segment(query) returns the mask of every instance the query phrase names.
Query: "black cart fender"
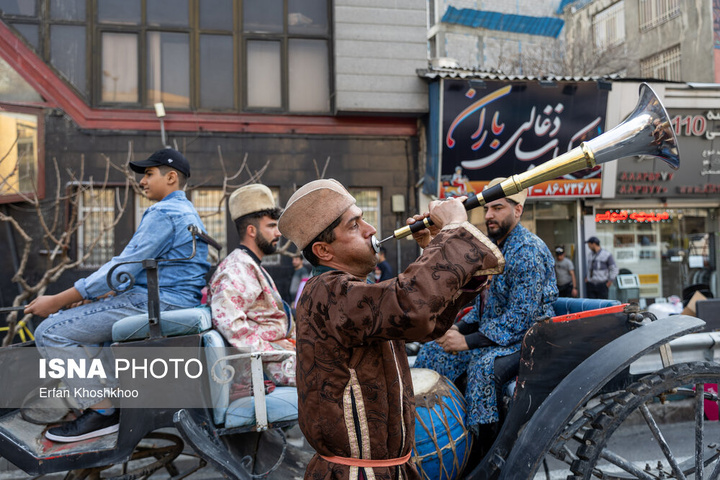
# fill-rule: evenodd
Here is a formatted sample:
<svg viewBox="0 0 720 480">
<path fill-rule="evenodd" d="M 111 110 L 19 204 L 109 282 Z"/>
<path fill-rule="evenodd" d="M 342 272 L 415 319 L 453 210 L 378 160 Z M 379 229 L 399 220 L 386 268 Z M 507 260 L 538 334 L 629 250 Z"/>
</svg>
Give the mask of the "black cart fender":
<svg viewBox="0 0 720 480">
<path fill-rule="evenodd" d="M 705 322 L 697 318 L 683 315 L 678 315 L 661 319 L 636 329 L 607 344 L 579 365 L 555 388 L 526 425 L 515 444 L 503 467 L 499 478 L 503 480 L 532 478 L 552 444 L 562 430 L 571 420 L 577 409 L 586 403 L 609 381 L 638 358 L 665 343 L 679 336 L 701 329 Z"/>
</svg>

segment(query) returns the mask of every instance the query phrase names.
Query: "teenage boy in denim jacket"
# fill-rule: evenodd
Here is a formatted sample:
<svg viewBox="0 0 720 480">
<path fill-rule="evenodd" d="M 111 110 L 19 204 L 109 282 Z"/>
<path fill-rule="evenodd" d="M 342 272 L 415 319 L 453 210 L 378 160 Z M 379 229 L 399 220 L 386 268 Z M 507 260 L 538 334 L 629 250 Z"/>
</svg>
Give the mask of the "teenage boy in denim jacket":
<svg viewBox="0 0 720 480">
<path fill-rule="evenodd" d="M 117 386 L 117 379 L 112 376 L 112 356 L 106 347 L 112 341 L 112 325 L 127 316 L 147 313 L 147 276 L 140 262 L 121 266 L 115 273 L 126 272 L 134 276 L 135 284 L 127 291 L 112 296 L 106 280 L 107 272 L 117 263 L 136 262 L 151 258 L 176 259 L 188 258 L 192 251 L 192 236 L 187 227 L 194 224 L 204 231 L 202 221 L 183 190 L 190 173 L 189 165 L 184 156 L 175 150 L 167 148 L 157 151 L 146 160 L 129 163 L 133 171 L 144 174 L 140 184 L 148 199 L 158 201 L 147 209 L 137 230 L 124 250 L 88 277 L 79 280 L 70 288 L 57 294 L 37 297 L 26 307 L 25 312 L 48 318 L 35 330 L 36 344 L 41 355 L 47 359 L 76 359 L 85 358 L 88 366 L 93 358 L 101 358 L 108 379 L 89 378 L 81 379 L 68 377 L 63 380 L 73 393 L 76 388 L 96 391 Z M 158 271 L 160 306 L 161 311 L 193 307 L 199 304 L 209 266 L 207 260 L 208 246 L 199 241 L 195 257 L 188 261 L 176 262 L 163 262 Z M 48 430 L 45 437 L 56 442 L 73 442 L 117 432 L 119 424 L 119 409 L 114 408 L 109 398 L 75 398 L 84 413 L 75 420 Z M 69 308 L 78 303 L 83 305 Z"/>
</svg>

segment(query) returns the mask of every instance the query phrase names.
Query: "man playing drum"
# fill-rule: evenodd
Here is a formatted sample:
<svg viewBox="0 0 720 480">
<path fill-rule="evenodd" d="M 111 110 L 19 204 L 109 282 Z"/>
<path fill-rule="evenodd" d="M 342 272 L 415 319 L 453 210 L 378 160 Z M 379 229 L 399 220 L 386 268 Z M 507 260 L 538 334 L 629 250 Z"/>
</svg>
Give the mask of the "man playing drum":
<svg viewBox="0 0 720 480">
<path fill-rule="evenodd" d="M 291 197 L 279 222 L 280 231 L 297 245 L 314 268 L 297 305 L 297 382 L 299 401 L 299 424 L 307 440 L 317 453 L 307 467 L 305 478 L 388 479 L 419 479 L 419 474 L 408 461 L 414 438 L 414 404 L 411 378 L 404 341 L 424 341 L 439 337 L 450 327 L 458 310 L 475 297 L 485 284 L 487 275 L 501 273 L 504 262 L 501 253 L 479 230 L 469 223 L 460 198 L 431 202 L 429 215 L 436 227 L 413 235 L 424 251 L 420 258 L 394 279 L 368 285 L 366 278 L 377 262 L 372 245 L 375 229 L 363 220 L 362 211 L 344 187 L 335 180 L 317 180 L 302 187 Z M 417 214 L 409 223 L 423 219 Z"/>
</svg>

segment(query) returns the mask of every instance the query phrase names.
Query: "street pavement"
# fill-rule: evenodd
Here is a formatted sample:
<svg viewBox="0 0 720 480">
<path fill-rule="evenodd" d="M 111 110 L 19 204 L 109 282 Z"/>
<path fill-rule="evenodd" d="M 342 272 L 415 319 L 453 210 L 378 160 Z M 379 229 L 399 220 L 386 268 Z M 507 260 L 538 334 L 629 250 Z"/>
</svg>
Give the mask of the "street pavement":
<svg viewBox="0 0 720 480">
<path fill-rule="evenodd" d="M 307 444 L 298 427 L 296 426 L 285 433 L 288 445 L 281 467 L 264 477 L 269 480 L 302 480 L 305 467 L 314 452 Z M 161 469 L 150 476 L 151 480 L 163 480 L 175 478 L 185 478 L 189 480 L 218 480 L 226 478 L 212 467 L 207 465 L 186 476 L 182 475 L 196 468 L 199 463 L 199 457 L 186 445 L 184 451 L 173 463 L 180 475 L 170 475 L 167 470 Z M 279 436 L 271 434 L 265 443 L 261 442 L 257 460 L 263 467 L 262 472 L 267 472 L 274 466 L 281 453 L 281 441 Z M 9 464 L 6 471 L 0 473 L 0 480 L 27 480 L 31 479 L 56 480 L 63 480 L 68 472 L 61 472 L 40 476 L 31 476 Z M 102 472 L 102 478 L 109 478 L 122 475 L 122 469 L 119 464 Z M 170 427 L 159 431 L 179 436 L 178 431 Z"/>
<path fill-rule="evenodd" d="M 641 419 L 631 418 L 611 437 L 610 448 L 632 461 L 642 469 L 647 465 L 656 466 L 659 460 L 667 464 L 648 428 Z M 653 413 L 660 423 L 663 434 L 680 462 L 690 458 L 694 442 L 694 424 L 687 418 L 692 418 L 690 412 L 691 404 L 684 401 L 661 406 L 652 406 Z M 286 433 L 288 448 L 282 467 L 265 477 L 271 480 L 287 480 L 302 479 L 305 466 L 313 453 L 312 449 L 308 446 L 297 426 Z M 568 466 L 553 458 L 547 457 L 548 474 L 542 468 L 533 480 L 554 480 L 565 479 L 570 473 Z M 259 450 L 262 457 L 259 461 L 263 463 L 263 471 L 267 471 L 279 458 L 280 444 L 278 440 L 271 437 L 267 444 L 261 446 Z M 11 467 L 8 471 L 0 473 L 0 480 L 26 480 L 34 478 L 41 478 L 51 480 L 65 478 L 66 472 L 38 477 L 33 477 Z M 180 472 L 187 472 L 198 464 L 198 458 L 187 445 L 185 451 L 173 462 Z M 225 478 L 210 466 L 205 467 L 185 477 L 190 480 L 212 480 Z M 706 422 L 705 443 L 720 443 L 720 424 L 716 422 Z M 178 478 L 172 476 L 165 470 L 158 470 L 150 479 L 159 480 Z M 114 467 L 115 471 L 105 471 L 103 477 L 121 475 L 120 467 Z M 163 431 L 178 434 L 172 429 L 164 429 Z"/>
</svg>

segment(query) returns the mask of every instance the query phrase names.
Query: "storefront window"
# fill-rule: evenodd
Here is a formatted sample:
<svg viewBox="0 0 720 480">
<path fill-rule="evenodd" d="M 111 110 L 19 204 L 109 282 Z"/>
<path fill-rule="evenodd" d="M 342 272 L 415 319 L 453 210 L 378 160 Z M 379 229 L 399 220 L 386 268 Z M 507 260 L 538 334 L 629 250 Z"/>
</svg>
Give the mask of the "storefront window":
<svg viewBox="0 0 720 480">
<path fill-rule="evenodd" d="M 540 201 L 538 202 L 526 202 L 521 221 L 522 225 L 540 237 L 552 252 L 555 246 L 562 245 L 566 250 L 566 257 L 577 264 L 576 217 L 576 202 Z"/>
<path fill-rule="evenodd" d="M 706 284 L 711 289 L 716 268 L 715 255 L 714 210 L 698 208 L 631 210 L 612 209 L 595 212 L 596 231 L 602 247 L 607 249 L 613 254 L 621 273 L 638 275 L 639 295 L 649 303 L 660 301 L 672 295 L 682 296 L 683 289 L 695 284 Z"/>
</svg>

